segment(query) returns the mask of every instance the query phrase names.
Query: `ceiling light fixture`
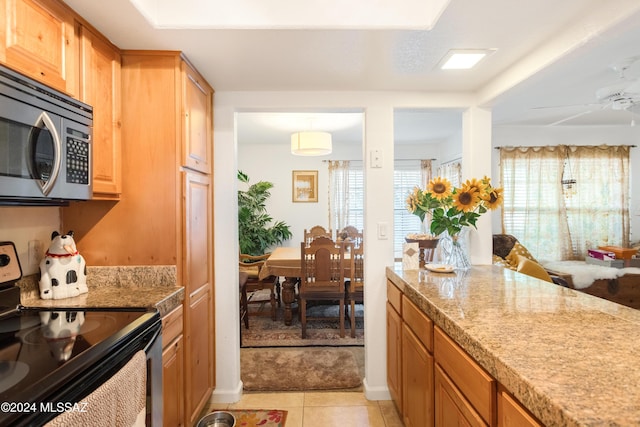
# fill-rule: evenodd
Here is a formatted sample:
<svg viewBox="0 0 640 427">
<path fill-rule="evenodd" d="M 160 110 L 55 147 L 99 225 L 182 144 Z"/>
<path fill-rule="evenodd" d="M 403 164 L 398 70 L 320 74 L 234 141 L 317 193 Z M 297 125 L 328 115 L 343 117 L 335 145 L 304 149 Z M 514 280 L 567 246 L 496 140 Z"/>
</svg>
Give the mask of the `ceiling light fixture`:
<svg viewBox="0 0 640 427">
<path fill-rule="evenodd" d="M 291 153 L 295 155 L 304 156 L 317 156 L 330 154 L 332 151 L 332 139 L 331 134 L 327 132 L 311 131 L 295 132 L 291 136 Z"/>
<path fill-rule="evenodd" d="M 493 52 L 493 50 L 487 49 L 457 49 L 455 50 L 450 50 L 440 62 L 440 68 L 444 70 L 457 69 L 469 69 L 474 67 L 477 63 L 488 55 Z"/>
</svg>

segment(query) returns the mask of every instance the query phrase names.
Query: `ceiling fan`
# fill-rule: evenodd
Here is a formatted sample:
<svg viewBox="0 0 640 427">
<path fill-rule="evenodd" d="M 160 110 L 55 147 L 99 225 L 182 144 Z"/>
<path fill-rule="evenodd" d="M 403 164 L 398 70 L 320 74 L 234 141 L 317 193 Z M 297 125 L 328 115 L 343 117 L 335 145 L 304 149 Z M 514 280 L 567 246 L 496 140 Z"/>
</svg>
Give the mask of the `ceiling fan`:
<svg viewBox="0 0 640 427">
<path fill-rule="evenodd" d="M 627 58 L 610 66 L 613 70 L 618 72 L 620 81 L 600 88 L 595 93 L 596 103 L 589 104 L 567 105 L 562 107 L 574 107 L 578 106 L 589 107 L 588 109 L 556 121 L 547 126 L 554 126 L 587 114 L 600 110 L 608 109 L 615 110 L 627 111 L 633 115 L 639 114 L 632 111 L 633 107 L 640 104 L 640 76 L 633 79 L 628 79 L 624 72 L 640 60 L 640 55 Z M 558 107 L 536 107 L 535 109 L 560 108 Z M 631 126 L 635 125 L 632 115 Z"/>
</svg>

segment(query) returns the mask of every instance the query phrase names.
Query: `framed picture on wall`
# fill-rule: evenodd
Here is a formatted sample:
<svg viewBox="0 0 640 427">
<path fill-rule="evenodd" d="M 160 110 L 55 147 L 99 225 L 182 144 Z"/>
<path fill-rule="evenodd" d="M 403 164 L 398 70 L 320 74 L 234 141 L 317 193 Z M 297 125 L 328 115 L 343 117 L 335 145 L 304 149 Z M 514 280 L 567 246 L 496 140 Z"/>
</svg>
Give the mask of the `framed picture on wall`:
<svg viewBox="0 0 640 427">
<path fill-rule="evenodd" d="M 294 170 L 292 173 L 292 202 L 318 202 L 318 171 L 306 170 Z"/>
</svg>

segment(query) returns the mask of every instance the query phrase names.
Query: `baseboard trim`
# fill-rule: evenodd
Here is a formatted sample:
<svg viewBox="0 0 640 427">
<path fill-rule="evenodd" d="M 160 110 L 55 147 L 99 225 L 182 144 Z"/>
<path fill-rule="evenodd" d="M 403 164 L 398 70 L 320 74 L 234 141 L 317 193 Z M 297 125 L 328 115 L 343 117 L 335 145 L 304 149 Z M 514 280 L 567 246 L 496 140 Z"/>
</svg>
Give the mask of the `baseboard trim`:
<svg viewBox="0 0 640 427">
<path fill-rule="evenodd" d="M 243 393 L 243 384 L 240 380 L 236 388 L 232 390 L 222 390 L 219 388 L 214 389 L 210 398 L 210 403 L 234 403 L 240 401 Z"/>
<path fill-rule="evenodd" d="M 366 378 L 363 379 L 363 384 L 365 397 L 369 400 L 375 401 L 380 400 L 391 400 L 391 396 L 388 387 L 371 387 L 368 383 Z"/>
</svg>

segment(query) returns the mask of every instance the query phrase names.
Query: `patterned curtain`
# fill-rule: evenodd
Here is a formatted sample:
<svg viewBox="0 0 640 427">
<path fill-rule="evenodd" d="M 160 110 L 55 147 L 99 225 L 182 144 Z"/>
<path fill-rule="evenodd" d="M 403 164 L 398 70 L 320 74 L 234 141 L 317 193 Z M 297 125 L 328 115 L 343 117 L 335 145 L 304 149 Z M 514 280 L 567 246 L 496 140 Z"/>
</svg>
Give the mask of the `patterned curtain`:
<svg viewBox="0 0 640 427">
<path fill-rule="evenodd" d="M 340 230 L 346 226 L 349 212 L 349 161 L 328 161 L 329 181 L 329 202 L 328 211 L 330 228 L 336 231 Z"/>
</svg>

